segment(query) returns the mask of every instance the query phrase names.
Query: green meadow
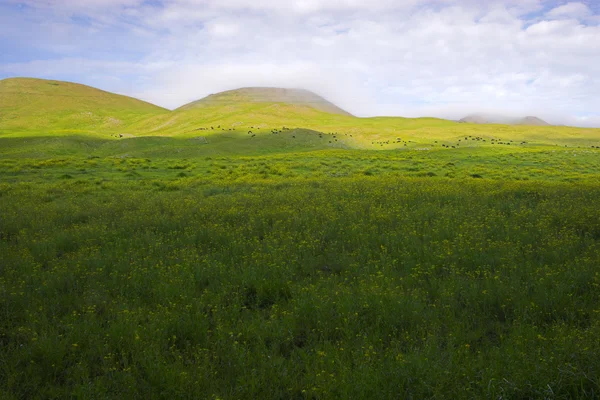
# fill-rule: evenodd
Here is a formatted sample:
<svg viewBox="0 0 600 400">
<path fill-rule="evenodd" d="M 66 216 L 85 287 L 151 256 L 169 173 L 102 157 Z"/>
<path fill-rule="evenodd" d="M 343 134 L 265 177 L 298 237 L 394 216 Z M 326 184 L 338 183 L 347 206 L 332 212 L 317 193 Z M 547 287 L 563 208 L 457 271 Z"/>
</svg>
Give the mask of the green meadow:
<svg viewBox="0 0 600 400">
<path fill-rule="evenodd" d="M 600 129 L 464 124 L 432 118 L 359 118 L 308 105 L 253 98 L 245 92 L 226 93 L 170 111 L 137 100 L 66 82 L 11 79 L 0 82 L 0 398 L 13 399 L 400 399 L 594 399 L 600 391 Z"/>
</svg>

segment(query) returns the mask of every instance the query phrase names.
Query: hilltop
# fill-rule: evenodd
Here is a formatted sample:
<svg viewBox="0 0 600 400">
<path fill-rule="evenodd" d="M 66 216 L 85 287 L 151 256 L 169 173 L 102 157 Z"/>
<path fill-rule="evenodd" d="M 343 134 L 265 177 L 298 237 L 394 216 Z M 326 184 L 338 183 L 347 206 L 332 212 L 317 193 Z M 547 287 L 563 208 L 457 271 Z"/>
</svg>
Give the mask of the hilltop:
<svg viewBox="0 0 600 400">
<path fill-rule="evenodd" d="M 294 106 L 303 107 L 307 107 L 327 113 L 348 116 L 353 116 L 339 107 L 320 96 L 308 90 L 266 87 L 249 87 L 221 92 L 216 94 L 212 94 L 204 98 L 182 106 L 178 110 L 182 111 L 205 106 L 233 106 L 241 104 L 256 103 L 281 103 Z"/>
<path fill-rule="evenodd" d="M 486 124 L 494 124 L 517 125 L 540 126 L 548 126 L 549 124 L 545 121 L 537 117 L 533 116 L 520 117 L 516 118 L 499 115 L 485 114 L 471 114 L 457 121 L 463 123 Z"/>
<path fill-rule="evenodd" d="M 0 130 L 4 131 L 13 130 L 58 130 L 75 131 L 79 130 L 92 131 L 98 130 L 105 131 L 119 130 L 134 122 L 156 115 L 169 112 L 168 110 L 137 99 L 112 93 L 77 83 L 29 78 L 8 78 L 0 81 Z"/>
</svg>

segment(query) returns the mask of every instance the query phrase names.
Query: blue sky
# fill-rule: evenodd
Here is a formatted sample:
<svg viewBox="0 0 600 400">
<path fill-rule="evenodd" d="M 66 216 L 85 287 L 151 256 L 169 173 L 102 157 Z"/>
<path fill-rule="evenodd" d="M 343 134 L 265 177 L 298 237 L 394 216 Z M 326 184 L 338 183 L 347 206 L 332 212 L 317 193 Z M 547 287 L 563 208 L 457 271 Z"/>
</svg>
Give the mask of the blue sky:
<svg viewBox="0 0 600 400">
<path fill-rule="evenodd" d="M 553 123 L 600 127 L 600 0 L 575 1 L 513 0 L 369 0 L 107 0 L 0 0 L 0 78 L 27 76 L 73 81 L 140 98 L 171 109 L 214 92 L 247 86 L 299 87 L 315 91 L 357 115 L 439 116 L 445 118 L 460 118 L 475 111 L 518 116 L 537 115 Z"/>
</svg>

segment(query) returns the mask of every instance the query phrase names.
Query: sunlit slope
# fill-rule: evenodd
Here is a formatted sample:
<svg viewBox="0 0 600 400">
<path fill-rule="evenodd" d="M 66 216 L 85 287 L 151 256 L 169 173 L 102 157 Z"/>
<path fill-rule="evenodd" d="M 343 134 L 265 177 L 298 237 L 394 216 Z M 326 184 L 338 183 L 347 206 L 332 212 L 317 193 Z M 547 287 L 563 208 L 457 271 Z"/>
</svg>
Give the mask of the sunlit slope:
<svg viewBox="0 0 600 400">
<path fill-rule="evenodd" d="M 12 78 L 0 80 L 0 133 L 15 132 L 65 133 L 84 132 L 103 134 L 125 130 L 131 123 L 142 120 L 154 115 L 168 113 L 168 110 L 137 99 L 115 94 L 79 84 L 67 82 L 27 78 Z"/>
</svg>

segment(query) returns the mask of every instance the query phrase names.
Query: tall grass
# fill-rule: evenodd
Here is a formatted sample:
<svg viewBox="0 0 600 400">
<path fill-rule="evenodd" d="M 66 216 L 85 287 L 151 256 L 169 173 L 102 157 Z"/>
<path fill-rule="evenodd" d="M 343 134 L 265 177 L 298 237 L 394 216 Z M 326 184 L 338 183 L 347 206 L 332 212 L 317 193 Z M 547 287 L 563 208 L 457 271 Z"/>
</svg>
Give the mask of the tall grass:
<svg viewBox="0 0 600 400">
<path fill-rule="evenodd" d="M 4 396 L 18 398 L 253 398 L 594 398 L 599 392 L 600 314 L 600 212 L 595 204 L 600 188 L 592 183 L 531 182 L 401 177 L 390 175 L 289 179 L 269 175 L 268 179 L 232 182 L 165 177 L 152 180 L 119 178 L 100 182 L 80 178 L 0 185 L 0 315 L 0 388 Z M 233 163 L 218 161 L 229 169 Z"/>
</svg>

